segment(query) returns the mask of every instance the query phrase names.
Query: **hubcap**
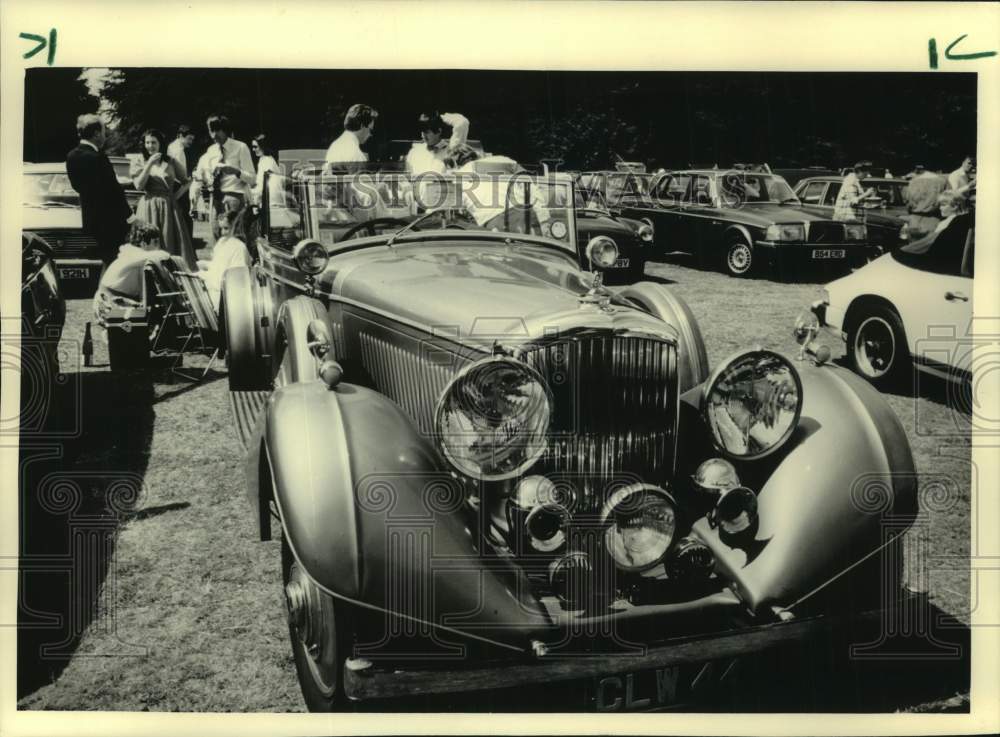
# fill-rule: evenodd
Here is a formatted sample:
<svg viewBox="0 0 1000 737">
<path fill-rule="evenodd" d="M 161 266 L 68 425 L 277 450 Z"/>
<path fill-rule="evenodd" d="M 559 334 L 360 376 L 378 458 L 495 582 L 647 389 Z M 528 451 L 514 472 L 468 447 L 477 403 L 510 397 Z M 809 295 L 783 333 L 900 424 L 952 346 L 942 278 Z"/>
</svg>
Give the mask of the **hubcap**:
<svg viewBox="0 0 1000 737">
<path fill-rule="evenodd" d="M 749 247 L 743 243 L 738 243 L 730 246 L 727 257 L 729 267 L 732 272 L 740 274 L 746 273 L 750 266 L 752 257 Z"/>
<path fill-rule="evenodd" d="M 286 603 L 289 621 L 293 634 L 293 646 L 302 648 L 308 668 L 315 686 L 325 695 L 330 696 L 335 692 L 339 676 L 339 666 L 332 603 L 302 571 L 297 564 L 293 562 L 285 589 Z"/>
<path fill-rule="evenodd" d="M 861 323 L 856 334 L 854 347 L 857 364 L 864 374 L 872 378 L 878 378 L 888 373 L 892 368 L 896 350 L 895 339 L 891 326 L 883 319 L 879 317 L 869 317 Z"/>
</svg>

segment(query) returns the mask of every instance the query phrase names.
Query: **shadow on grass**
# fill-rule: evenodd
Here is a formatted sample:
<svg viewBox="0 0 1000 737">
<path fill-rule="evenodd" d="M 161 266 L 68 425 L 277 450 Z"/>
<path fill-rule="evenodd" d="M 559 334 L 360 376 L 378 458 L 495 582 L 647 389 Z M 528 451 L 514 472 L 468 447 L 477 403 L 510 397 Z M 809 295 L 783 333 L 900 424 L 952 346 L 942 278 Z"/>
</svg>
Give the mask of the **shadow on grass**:
<svg viewBox="0 0 1000 737">
<path fill-rule="evenodd" d="M 121 375 L 108 372 L 66 373 L 64 382 L 55 388 L 44 426 L 28 431 L 22 427 L 19 471 L 20 507 L 18 641 L 18 699 L 56 679 L 78 648 L 82 634 L 101 616 L 98 626 L 114 628 L 114 556 L 117 533 L 123 519 L 165 512 L 170 509 L 142 510 L 144 474 L 147 466 L 154 422 L 152 377 L 148 374 Z M 121 652 L 93 653 L 102 656 L 137 654 L 137 646 L 123 644 Z"/>
<path fill-rule="evenodd" d="M 972 386 L 969 382 L 955 382 L 915 370 L 910 374 L 905 376 L 889 389 L 882 389 L 883 393 L 904 398 L 922 398 L 958 413 L 967 418 L 971 417 L 975 398 Z M 846 353 L 832 360 L 833 363 L 847 369 L 852 370 Z"/>
</svg>

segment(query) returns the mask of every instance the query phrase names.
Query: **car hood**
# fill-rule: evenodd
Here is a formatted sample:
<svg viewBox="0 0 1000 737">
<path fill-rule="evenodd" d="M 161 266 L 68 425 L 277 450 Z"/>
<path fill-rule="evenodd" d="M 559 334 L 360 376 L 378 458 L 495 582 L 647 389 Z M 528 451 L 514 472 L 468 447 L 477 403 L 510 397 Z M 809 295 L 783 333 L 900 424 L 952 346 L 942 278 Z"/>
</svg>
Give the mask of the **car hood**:
<svg viewBox="0 0 1000 737">
<path fill-rule="evenodd" d="M 22 229 L 29 230 L 72 229 L 80 229 L 82 225 L 81 209 L 74 207 L 43 207 L 23 206 L 22 211 Z"/>
<path fill-rule="evenodd" d="M 873 292 L 877 294 L 884 294 L 893 287 L 909 268 L 894 258 L 891 253 L 886 253 L 851 273 L 827 284 L 825 288 L 831 296 L 831 300 L 835 303 L 839 303 L 849 295 L 859 294 L 863 292 Z M 841 306 L 846 309 L 846 304 Z"/>
<path fill-rule="evenodd" d="M 339 257 L 339 264 L 330 263 L 333 276 L 331 291 L 346 302 L 437 334 L 457 337 L 460 342 L 489 350 L 495 341 L 513 345 L 556 332 L 563 333 L 584 329 L 633 330 L 676 337 L 672 328 L 658 319 L 630 307 L 588 303 L 581 300 L 591 285 L 591 277 L 568 259 L 543 247 L 491 243 L 468 246 L 416 245 L 371 249 Z"/>
<path fill-rule="evenodd" d="M 590 216 L 577 216 L 577 229 L 582 241 L 585 234 L 588 239 L 597 235 L 607 235 L 613 238 L 618 237 L 627 237 L 634 234 L 634 229 L 630 224 L 606 215 L 594 215 Z M 586 242 L 581 242 L 581 248 L 586 246 Z"/>
<path fill-rule="evenodd" d="M 798 206 L 766 203 L 749 203 L 738 209 L 728 209 L 720 211 L 735 221 L 744 222 L 762 227 L 775 224 L 829 221 L 830 217 L 810 212 Z"/>
</svg>

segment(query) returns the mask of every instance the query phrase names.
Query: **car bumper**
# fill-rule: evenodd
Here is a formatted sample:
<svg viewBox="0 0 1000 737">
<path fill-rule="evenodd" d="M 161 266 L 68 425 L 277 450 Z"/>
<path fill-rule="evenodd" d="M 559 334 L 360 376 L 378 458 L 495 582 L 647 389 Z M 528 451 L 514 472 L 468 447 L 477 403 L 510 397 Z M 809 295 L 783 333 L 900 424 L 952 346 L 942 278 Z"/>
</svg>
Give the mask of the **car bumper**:
<svg viewBox="0 0 1000 737">
<path fill-rule="evenodd" d="M 852 617 L 819 616 L 801 619 L 791 619 L 729 632 L 681 640 L 659 646 L 641 648 L 640 652 L 565 656 L 537 655 L 531 659 L 466 667 L 432 669 L 426 668 L 386 667 L 359 660 L 349 661 L 344 676 L 345 694 L 352 700 L 359 701 L 465 693 L 578 681 L 743 657 L 781 646 L 804 642 L 820 635 L 882 623 L 887 613 L 881 610 L 871 610 Z"/>
</svg>

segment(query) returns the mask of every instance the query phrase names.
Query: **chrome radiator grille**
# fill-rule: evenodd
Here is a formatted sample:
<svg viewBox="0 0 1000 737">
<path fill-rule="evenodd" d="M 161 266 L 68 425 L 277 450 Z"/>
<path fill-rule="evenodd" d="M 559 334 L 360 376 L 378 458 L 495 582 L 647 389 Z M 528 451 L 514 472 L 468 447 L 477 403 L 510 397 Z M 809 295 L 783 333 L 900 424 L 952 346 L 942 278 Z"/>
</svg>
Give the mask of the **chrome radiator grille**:
<svg viewBox="0 0 1000 737">
<path fill-rule="evenodd" d="M 632 473 L 647 482 L 660 483 L 672 472 L 678 394 L 675 344 L 657 339 L 638 336 L 595 335 L 552 343 L 527 352 L 526 359 L 546 379 L 554 397 L 552 436 L 549 448 L 542 462 L 545 471 L 578 478 L 575 485 L 599 502 L 602 490 L 610 483 L 627 479 Z"/>
<path fill-rule="evenodd" d="M 839 222 L 812 221 L 808 223 L 808 228 L 807 243 L 843 243 L 845 239 L 845 233 L 843 224 Z"/>
<path fill-rule="evenodd" d="M 528 348 L 523 358 L 543 376 L 553 394 L 552 434 L 547 452 L 531 473 L 556 473 L 600 505 L 603 490 L 611 483 L 636 476 L 649 483 L 662 483 L 673 470 L 678 395 L 677 352 L 674 343 L 642 336 L 598 334 L 556 340 Z M 397 403 L 424 434 L 433 434 L 433 414 L 438 398 L 465 361 L 446 365 L 368 333 L 360 334 L 361 360 L 377 389 Z"/>
</svg>

